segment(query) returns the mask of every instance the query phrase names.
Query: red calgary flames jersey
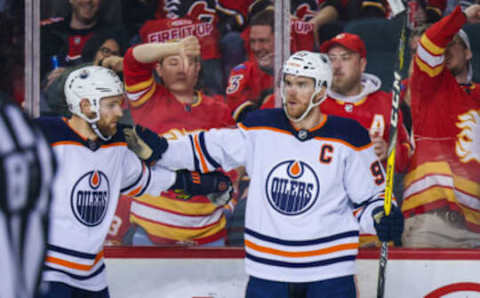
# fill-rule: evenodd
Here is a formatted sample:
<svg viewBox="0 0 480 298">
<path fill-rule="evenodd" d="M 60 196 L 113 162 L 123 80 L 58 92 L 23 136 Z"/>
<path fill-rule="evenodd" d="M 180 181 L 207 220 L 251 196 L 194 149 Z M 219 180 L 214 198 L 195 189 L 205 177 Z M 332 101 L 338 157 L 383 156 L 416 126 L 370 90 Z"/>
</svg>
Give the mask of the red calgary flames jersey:
<svg viewBox="0 0 480 298">
<path fill-rule="evenodd" d="M 320 106 L 323 113 L 354 119 L 369 131 L 371 135 L 377 134 L 382 137 L 388 144 L 389 140 L 391 105 L 392 102 L 390 94 L 383 91 L 377 91 L 370 94 L 358 102 L 354 103 L 350 103 L 344 102 L 328 97 Z M 396 151 L 396 170 L 401 171 L 405 170 L 408 164 L 408 155 L 411 148 L 410 145 L 407 132 L 403 124 L 403 118 L 400 112 L 398 131 L 398 137 Z"/>
<path fill-rule="evenodd" d="M 176 0 L 157 0 L 158 2 L 157 9 L 154 16 L 158 19 L 163 19 L 167 18 L 172 19 L 187 17 L 203 22 L 209 23 L 217 26 L 220 22 L 220 16 L 233 18 L 238 26 L 244 26 L 245 20 L 242 11 L 244 11 L 250 1 L 236 1 L 236 4 L 232 4 L 233 1 L 221 0 L 184 0 L 180 1 Z"/>
<path fill-rule="evenodd" d="M 160 134 L 168 133 L 171 130 L 179 129 L 187 131 L 234 125 L 230 111 L 225 103 L 211 97 L 209 97 L 200 92 L 196 93 L 197 99 L 196 103 L 191 105 L 186 105 L 181 103 L 162 85 L 155 82 L 153 75 L 153 70 L 154 64 L 143 64 L 136 61 L 132 54 L 132 49 L 129 49 L 124 58 L 124 76 L 132 117 L 135 122 L 152 130 Z"/>
<path fill-rule="evenodd" d="M 247 61 L 235 67 L 231 72 L 226 90 L 227 99 L 227 103 L 231 110 L 235 113 L 236 110 L 240 105 L 248 100 L 253 102 L 253 103 L 261 105 L 263 101 L 273 93 L 274 81 L 273 75 L 262 70 L 258 65 L 258 64 L 252 61 Z"/>
<path fill-rule="evenodd" d="M 411 162 L 409 172 L 405 179 L 404 201 L 402 208 L 406 216 L 442 207 L 446 207 L 459 212 L 464 216 L 467 227 L 474 231 L 480 232 L 480 85 L 476 83 L 464 85 L 458 84 L 455 78 L 445 65 L 445 48 L 467 19 L 458 6 L 453 13 L 431 26 L 421 38 L 418 47 L 410 83 L 413 127 L 416 150 Z"/>
<path fill-rule="evenodd" d="M 124 244 L 124 239 L 131 225 L 129 219 L 131 202 L 132 198 L 128 196 L 121 195 L 118 201 L 118 205 L 107 235 L 105 244 L 114 246 L 115 245 L 120 245 Z"/>
<path fill-rule="evenodd" d="M 163 85 L 156 83 L 153 77 L 154 64 L 143 64 L 136 61 L 132 54 L 132 49 L 128 49 L 124 59 L 124 78 L 132 116 L 135 122 L 152 130 L 170 140 L 176 139 L 191 132 L 234 125 L 229 108 L 225 103 L 216 99 L 206 96 L 200 92 L 196 92 L 196 103 L 191 105 L 182 104 Z M 152 241 L 157 244 L 179 244 L 183 243 L 196 244 L 203 244 L 215 241 L 226 235 L 226 220 L 223 214 L 223 207 L 214 206 L 206 196 L 196 196 L 185 200 L 185 195 L 171 191 L 165 191 L 157 199 L 147 195 L 136 198 L 131 202 L 130 221 L 144 229 Z"/>
<path fill-rule="evenodd" d="M 218 45 L 219 33 L 214 24 L 206 22 L 201 22 L 187 17 L 182 18 L 172 19 L 160 19 L 147 21 L 140 30 L 140 35 L 143 42 L 165 42 L 171 40 L 181 39 L 193 35 L 197 37 L 201 45 L 201 55 L 204 60 L 221 58 L 221 54 Z"/>
</svg>

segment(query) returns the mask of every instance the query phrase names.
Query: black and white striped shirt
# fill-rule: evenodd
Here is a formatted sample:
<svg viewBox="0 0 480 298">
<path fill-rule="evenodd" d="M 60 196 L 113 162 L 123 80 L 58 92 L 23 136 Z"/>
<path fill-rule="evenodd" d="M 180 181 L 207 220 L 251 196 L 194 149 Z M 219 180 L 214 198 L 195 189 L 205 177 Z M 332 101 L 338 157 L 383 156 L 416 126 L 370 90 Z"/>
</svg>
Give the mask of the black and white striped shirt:
<svg viewBox="0 0 480 298">
<path fill-rule="evenodd" d="M 14 105 L 0 103 L 0 264 L 0 298 L 13 298 L 34 297 L 41 277 L 41 269 L 44 261 L 51 196 L 51 188 L 56 168 L 55 158 L 49 145 L 38 128 Z"/>
</svg>

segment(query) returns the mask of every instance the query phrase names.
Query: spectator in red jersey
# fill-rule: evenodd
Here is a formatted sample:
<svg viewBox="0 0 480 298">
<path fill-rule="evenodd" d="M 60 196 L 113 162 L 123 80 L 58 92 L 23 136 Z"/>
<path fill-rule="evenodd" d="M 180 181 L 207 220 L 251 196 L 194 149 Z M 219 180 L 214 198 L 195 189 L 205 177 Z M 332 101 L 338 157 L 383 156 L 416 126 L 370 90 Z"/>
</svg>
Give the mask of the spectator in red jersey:
<svg viewBox="0 0 480 298">
<path fill-rule="evenodd" d="M 124 77 L 131 113 L 135 123 L 145 126 L 169 139 L 175 139 L 193 132 L 234 125 L 230 110 L 226 104 L 195 89 L 200 69 L 200 44 L 196 37 L 190 36 L 179 41 L 164 43 L 147 43 L 130 48 L 124 56 Z M 130 221 L 138 227 L 133 238 L 133 244 L 142 245 L 224 245 L 226 233 L 226 210 L 230 211 L 233 205 L 217 206 L 212 204 L 206 196 L 196 196 L 187 200 L 181 195 L 172 191 L 162 192 L 160 199 L 151 200 L 146 196 L 133 199 L 131 207 Z M 155 70 L 162 82 L 155 82 L 153 74 Z"/>
<path fill-rule="evenodd" d="M 112 26 L 104 21 L 103 16 L 103 10 L 104 2 L 101 0 L 70 0 L 71 9 L 68 15 L 64 18 L 52 18 L 42 22 L 41 35 L 41 78 L 44 79 L 48 73 L 48 80 L 58 77 L 62 71 L 54 68 L 58 67 L 71 66 L 81 63 L 82 50 L 87 40 L 92 36 L 94 32 L 115 32 L 118 34 L 122 34 L 122 38 L 127 39 L 122 26 Z M 59 65 L 52 65 L 52 56 L 56 56 Z"/>
<path fill-rule="evenodd" d="M 313 51 L 314 47 L 313 25 L 307 21 L 309 18 L 308 9 L 295 10 L 293 6 L 291 9 L 292 13 L 290 21 L 290 50 L 292 53 L 303 50 Z M 270 0 L 257 0 L 249 7 L 248 14 L 249 25 L 251 25 L 252 19 L 258 14 L 266 10 L 270 10 L 273 15 L 274 3 Z M 253 54 L 250 48 L 249 36 L 250 34 L 250 29 L 248 26 L 242 33 L 242 37 L 244 40 L 245 49 L 249 59 L 253 59 Z M 294 3 L 290 4 L 294 6 Z"/>
<path fill-rule="evenodd" d="M 366 48 L 364 43 L 357 34 L 342 33 L 321 45 L 321 51 L 327 53 L 332 63 L 333 75 L 332 87 L 329 91 L 328 97 L 321 106 L 322 111 L 326 113 L 354 119 L 361 123 L 370 133 L 378 158 L 385 164 L 387 155 L 387 150 L 389 138 L 391 106 L 391 94 L 380 90 L 381 82 L 375 75 L 364 73 L 366 66 Z M 397 143 L 396 160 L 396 170 L 400 172 L 406 169 L 409 154 L 411 149 L 405 127 L 401 124 L 398 131 L 399 138 Z M 401 114 L 399 123 L 403 123 Z"/>
<path fill-rule="evenodd" d="M 319 106 L 323 113 L 354 119 L 369 131 L 376 155 L 381 162 L 386 166 L 387 151 L 390 134 L 390 116 L 392 108 L 392 99 L 391 94 L 380 90 L 381 82 L 375 75 L 364 73 L 366 66 L 366 48 L 364 43 L 358 35 L 347 33 L 342 33 L 321 45 L 321 51 L 327 53 L 331 61 L 333 74 L 332 86 L 329 90 L 327 99 Z M 400 112 L 396 153 L 396 159 L 395 164 L 397 172 L 405 171 L 411 150 L 407 132 L 403 124 L 403 118 Z M 362 246 L 370 246 L 380 244 L 373 235 L 362 235 L 361 240 Z"/>
<path fill-rule="evenodd" d="M 149 27 L 157 27 L 156 31 L 162 31 L 161 40 L 167 40 L 166 27 L 172 27 L 171 31 L 175 31 L 180 27 L 190 25 L 186 24 L 180 25 L 173 22 L 175 20 L 180 20 L 193 22 L 198 26 L 203 26 L 199 31 L 187 33 L 184 29 L 183 33 L 178 34 L 175 38 L 183 38 L 189 35 L 194 35 L 200 39 L 202 47 L 202 71 L 206 75 L 200 74 L 200 83 L 207 93 L 212 94 L 224 94 L 225 90 L 225 77 L 227 74 L 223 65 L 229 65 L 234 61 L 243 61 L 244 54 L 241 47 L 242 42 L 238 32 L 245 24 L 241 11 L 244 10 L 249 1 L 238 1 L 234 4 L 226 0 L 187 0 L 181 1 L 159 0 L 152 0 L 156 2 L 155 17 L 155 22 L 160 23 L 155 25 L 151 23 L 145 26 Z M 151 28 L 147 31 L 152 32 Z"/>
<path fill-rule="evenodd" d="M 473 70 L 471 62 L 472 54 L 468 37 L 461 27 L 467 22 L 471 23 L 480 22 L 480 5 L 476 4 L 470 6 L 463 11 L 458 7 L 450 14 L 428 28 L 418 44 L 412 74 L 409 80 L 415 149 L 404 183 L 404 198 L 402 209 L 406 219 L 403 237 L 403 244 L 409 247 L 471 248 L 480 246 L 480 150 L 480 85 L 472 81 Z"/>
<path fill-rule="evenodd" d="M 215 28 L 213 23 L 203 22 L 186 16 L 173 19 L 166 18 L 147 21 L 141 28 L 139 32 L 142 42 L 166 42 L 183 38 L 193 35 L 199 39 L 201 46 L 201 61 L 202 71 L 200 72 L 199 79 L 203 91 L 209 94 L 224 94 L 224 89 L 222 68 L 221 53 L 218 44 L 220 38 L 219 31 Z"/>
<path fill-rule="evenodd" d="M 274 15 L 273 6 L 271 2 L 267 0 L 261 0 L 254 3 L 250 8 L 249 14 L 251 17 L 249 21 L 249 27 L 241 34 L 246 41 L 246 50 L 248 54 L 248 60 L 234 68 L 230 75 L 226 91 L 227 97 L 227 102 L 232 110 L 235 121 L 241 121 L 247 113 L 260 107 L 265 108 L 274 108 L 273 91 L 274 35 Z M 314 45 L 313 40 L 313 25 L 292 16 L 291 29 L 291 41 L 290 46 L 291 52 L 296 52 L 302 50 L 313 50 Z"/>
<path fill-rule="evenodd" d="M 258 107 L 269 97 L 273 94 L 273 90 L 274 78 L 273 74 L 274 54 L 274 15 L 272 9 L 266 9 L 255 15 L 249 24 L 249 44 L 252 57 L 243 63 L 235 67 L 231 72 L 226 90 L 227 99 L 227 103 L 232 111 L 235 120 L 240 121 L 247 112 Z"/>
</svg>

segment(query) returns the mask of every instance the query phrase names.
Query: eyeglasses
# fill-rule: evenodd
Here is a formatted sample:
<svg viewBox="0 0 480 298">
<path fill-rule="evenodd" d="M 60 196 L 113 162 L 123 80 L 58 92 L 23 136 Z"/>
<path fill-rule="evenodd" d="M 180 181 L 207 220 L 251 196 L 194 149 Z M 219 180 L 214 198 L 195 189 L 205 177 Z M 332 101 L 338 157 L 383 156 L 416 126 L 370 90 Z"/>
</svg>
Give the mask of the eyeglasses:
<svg viewBox="0 0 480 298">
<path fill-rule="evenodd" d="M 99 51 L 103 54 L 109 56 L 111 55 L 120 56 L 120 53 L 117 51 L 112 50 L 109 48 L 105 47 L 101 47 L 100 49 L 99 47 Z"/>
</svg>

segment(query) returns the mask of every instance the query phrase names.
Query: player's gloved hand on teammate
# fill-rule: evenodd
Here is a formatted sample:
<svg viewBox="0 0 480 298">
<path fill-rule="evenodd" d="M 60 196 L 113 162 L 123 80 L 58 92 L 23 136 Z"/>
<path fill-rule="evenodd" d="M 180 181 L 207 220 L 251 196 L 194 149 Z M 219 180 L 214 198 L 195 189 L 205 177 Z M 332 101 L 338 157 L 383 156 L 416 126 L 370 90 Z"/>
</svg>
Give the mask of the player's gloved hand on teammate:
<svg viewBox="0 0 480 298">
<path fill-rule="evenodd" d="M 387 241 L 394 241 L 395 245 L 400 245 L 401 241 L 401 237 L 404 227 L 404 218 L 402 212 L 397 206 L 393 205 L 390 213 L 387 217 L 384 211 L 384 207 L 378 207 L 373 210 L 372 214 L 374 222 L 374 226 L 376 230 L 378 238 L 383 242 Z"/>
<path fill-rule="evenodd" d="M 182 170 L 177 172 L 177 178 L 175 184 L 169 189 L 176 191 L 182 189 L 186 193 L 193 196 L 196 195 L 206 195 L 212 203 L 219 206 L 227 204 L 232 199 L 233 187 L 230 178 L 221 172 L 214 172 L 203 174 L 197 172 L 193 172 Z"/>
<path fill-rule="evenodd" d="M 157 135 L 157 134 L 147 128 L 143 127 L 137 124 L 134 128 L 125 128 L 124 131 L 126 142 L 127 140 L 128 148 L 131 150 L 141 159 L 145 161 L 149 166 L 161 158 L 162 154 L 166 151 L 168 147 L 168 143 L 166 139 Z"/>
</svg>

